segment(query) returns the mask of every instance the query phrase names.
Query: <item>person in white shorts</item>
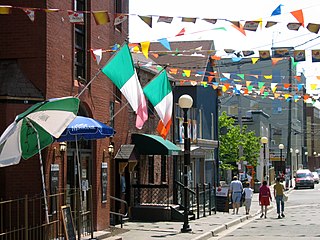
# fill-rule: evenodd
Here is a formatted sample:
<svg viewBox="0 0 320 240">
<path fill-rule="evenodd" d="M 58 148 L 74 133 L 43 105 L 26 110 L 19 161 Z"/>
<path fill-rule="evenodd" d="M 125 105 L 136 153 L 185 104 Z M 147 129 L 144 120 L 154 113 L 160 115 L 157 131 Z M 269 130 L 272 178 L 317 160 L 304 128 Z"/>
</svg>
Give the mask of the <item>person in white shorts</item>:
<svg viewBox="0 0 320 240">
<path fill-rule="evenodd" d="M 250 211 L 251 204 L 253 195 L 253 189 L 250 188 L 250 184 L 251 183 L 247 182 L 246 181 L 245 186 L 243 190 L 243 193 L 245 201 L 245 207 L 246 215 L 248 215 Z"/>
<path fill-rule="evenodd" d="M 234 175 L 233 180 L 230 184 L 230 191 L 232 195 L 232 202 L 233 210 L 233 214 L 238 214 L 238 211 L 239 209 L 242 196 L 243 188 L 241 181 L 239 181 L 237 176 L 235 176 Z"/>
</svg>

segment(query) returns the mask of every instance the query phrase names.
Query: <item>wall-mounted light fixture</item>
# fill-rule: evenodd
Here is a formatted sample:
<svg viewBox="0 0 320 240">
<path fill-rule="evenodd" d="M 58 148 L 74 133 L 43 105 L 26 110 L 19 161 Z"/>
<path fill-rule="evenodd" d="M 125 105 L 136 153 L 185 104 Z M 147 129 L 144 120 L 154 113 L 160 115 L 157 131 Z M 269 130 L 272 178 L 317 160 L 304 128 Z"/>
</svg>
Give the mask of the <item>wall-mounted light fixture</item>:
<svg viewBox="0 0 320 240">
<path fill-rule="evenodd" d="M 65 142 L 60 142 L 59 145 L 59 150 L 61 153 L 61 154 L 66 152 L 67 148 L 67 143 Z"/>
<path fill-rule="evenodd" d="M 60 142 L 59 145 L 59 152 L 58 152 L 57 147 L 54 147 L 53 150 L 53 164 L 55 161 L 56 157 L 63 157 L 63 156 L 66 151 L 67 147 L 67 143 L 65 142 Z M 59 153 L 60 152 L 60 155 Z"/>
<path fill-rule="evenodd" d="M 114 145 L 111 141 L 108 147 L 108 152 L 111 156 L 114 152 Z"/>
</svg>

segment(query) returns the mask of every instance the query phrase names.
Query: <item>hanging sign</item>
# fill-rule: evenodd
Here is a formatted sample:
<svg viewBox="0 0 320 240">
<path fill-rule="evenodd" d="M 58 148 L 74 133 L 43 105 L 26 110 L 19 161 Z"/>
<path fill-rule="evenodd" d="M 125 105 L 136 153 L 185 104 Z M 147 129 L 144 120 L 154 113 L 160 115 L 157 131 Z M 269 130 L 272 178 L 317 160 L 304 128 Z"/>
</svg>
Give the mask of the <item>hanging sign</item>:
<svg viewBox="0 0 320 240">
<path fill-rule="evenodd" d="M 50 194 L 53 195 L 57 193 L 58 192 L 57 190 L 59 186 L 59 164 L 51 164 L 50 171 Z M 51 200 L 51 213 L 54 214 L 55 214 L 57 210 L 56 201 L 56 197 L 52 197 Z"/>
<path fill-rule="evenodd" d="M 103 162 L 101 166 L 101 188 L 102 192 L 101 193 L 102 201 L 104 204 L 107 200 L 107 193 L 108 177 L 108 164 L 105 162 Z"/>
</svg>

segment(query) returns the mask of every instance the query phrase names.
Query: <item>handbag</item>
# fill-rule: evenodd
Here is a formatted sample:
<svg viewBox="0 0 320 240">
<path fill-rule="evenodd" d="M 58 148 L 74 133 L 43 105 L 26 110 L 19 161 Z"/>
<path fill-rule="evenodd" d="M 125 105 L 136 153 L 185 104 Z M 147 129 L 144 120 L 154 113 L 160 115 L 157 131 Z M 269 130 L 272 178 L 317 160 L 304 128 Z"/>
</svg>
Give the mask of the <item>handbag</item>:
<svg viewBox="0 0 320 240">
<path fill-rule="evenodd" d="M 283 199 L 284 201 L 288 201 L 288 195 L 285 193 L 283 193 Z"/>
</svg>

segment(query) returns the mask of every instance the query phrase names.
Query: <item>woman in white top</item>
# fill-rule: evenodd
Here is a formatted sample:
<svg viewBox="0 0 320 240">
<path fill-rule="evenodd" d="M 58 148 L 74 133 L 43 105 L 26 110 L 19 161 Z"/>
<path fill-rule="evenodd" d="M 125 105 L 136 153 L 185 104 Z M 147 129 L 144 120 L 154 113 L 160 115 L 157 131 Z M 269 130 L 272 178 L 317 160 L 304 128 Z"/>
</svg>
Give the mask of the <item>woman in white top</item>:
<svg viewBox="0 0 320 240">
<path fill-rule="evenodd" d="M 246 215 L 248 215 L 250 210 L 253 194 L 253 189 L 250 188 L 250 186 L 249 182 L 246 182 L 245 184 L 245 188 L 243 189 L 243 193 L 245 201 L 245 205 Z"/>
</svg>

